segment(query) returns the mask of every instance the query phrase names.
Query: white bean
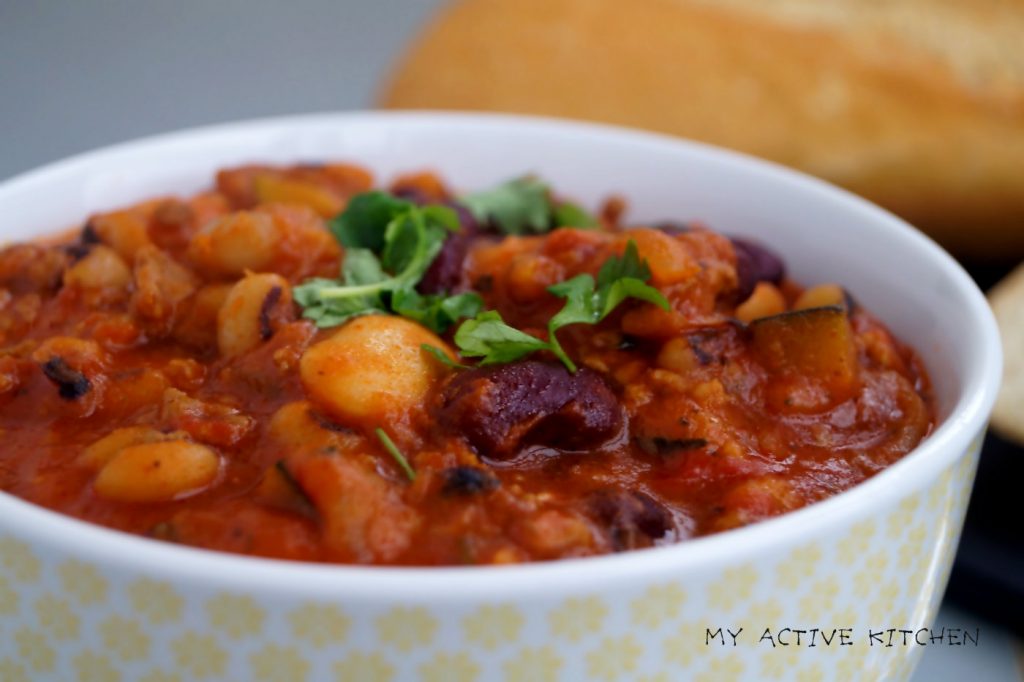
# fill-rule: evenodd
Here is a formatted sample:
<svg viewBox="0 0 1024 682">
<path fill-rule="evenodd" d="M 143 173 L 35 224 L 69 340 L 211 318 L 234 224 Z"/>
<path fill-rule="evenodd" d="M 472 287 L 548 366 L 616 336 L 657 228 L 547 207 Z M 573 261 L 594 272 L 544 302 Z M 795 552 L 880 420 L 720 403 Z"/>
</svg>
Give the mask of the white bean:
<svg viewBox="0 0 1024 682">
<path fill-rule="evenodd" d="M 106 499 L 124 502 L 161 502 L 179 499 L 198 493 L 215 481 L 220 471 L 220 459 L 216 452 L 206 446 L 184 440 L 138 444 L 123 448 L 106 463 L 97 476 L 93 486 L 98 496 Z"/>
<path fill-rule="evenodd" d="M 89 253 L 67 270 L 64 274 L 63 279 L 65 286 L 81 289 L 101 290 L 106 289 L 125 289 L 132 280 L 132 273 L 125 261 L 112 248 L 102 245 L 95 245 Z"/>
<path fill-rule="evenodd" d="M 139 444 L 181 439 L 185 435 L 181 432 L 166 433 L 148 426 L 133 426 L 114 430 L 105 436 L 94 442 L 83 451 L 77 460 L 79 464 L 97 470 L 108 462 L 123 449 Z"/>
<path fill-rule="evenodd" d="M 357 318 L 305 352 L 300 362 L 300 374 L 305 389 L 312 402 L 330 416 L 344 422 L 368 419 L 379 420 L 384 417 L 405 412 L 419 404 L 442 371 L 438 362 L 423 351 L 420 345 L 428 344 L 450 351 L 442 340 L 422 326 L 400 317 L 375 315 Z"/>
<path fill-rule="evenodd" d="M 282 308 L 288 316 L 291 310 L 291 288 L 284 278 L 275 274 L 250 274 L 237 282 L 229 292 L 217 315 L 217 337 L 219 350 L 224 357 L 236 356 L 251 350 L 270 337 L 275 330 L 274 325 L 279 322 Z"/>
<path fill-rule="evenodd" d="M 271 263 L 277 252 L 277 245 L 282 236 L 273 218 L 265 213 L 245 211 L 239 211 L 220 218 L 207 225 L 195 235 L 190 243 L 189 255 L 202 269 L 220 275 L 241 275 L 247 270 L 264 270 Z"/>
</svg>

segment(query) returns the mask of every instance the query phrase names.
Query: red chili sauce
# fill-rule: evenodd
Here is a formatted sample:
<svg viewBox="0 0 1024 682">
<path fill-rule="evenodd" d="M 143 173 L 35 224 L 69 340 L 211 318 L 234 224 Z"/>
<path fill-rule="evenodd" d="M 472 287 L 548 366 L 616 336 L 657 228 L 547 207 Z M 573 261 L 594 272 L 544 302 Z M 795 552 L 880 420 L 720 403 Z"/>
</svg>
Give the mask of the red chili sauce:
<svg viewBox="0 0 1024 682">
<path fill-rule="evenodd" d="M 74 235 L 56 241 L 11 245 L 0 252 L 0 490 L 63 513 L 127 532 L 227 552 L 323 562 L 420 565 L 505 563 L 593 555 L 666 544 L 754 523 L 838 494 L 898 460 L 919 444 L 935 423 L 928 380 L 920 360 L 836 282 L 804 289 L 785 277 L 781 260 L 762 245 L 728 238 L 696 224 L 628 225 L 622 200 L 607 201 L 593 226 L 554 228 L 559 199 L 547 192 L 552 217 L 517 236 L 504 234 L 498 221 L 470 211 L 431 173 L 400 177 L 388 190 L 412 206 L 446 205 L 458 221 L 413 287 L 422 295 L 478 294 L 483 310 L 498 310 L 505 324 L 543 343 L 549 340 L 549 323 L 567 302 L 548 288 L 601 267 L 631 250 L 646 266 L 639 279 L 662 294 L 666 305 L 628 296 L 597 322 L 563 325 L 556 335 L 572 368 L 546 348 L 507 361 L 482 365 L 455 342 L 459 320 L 437 335 L 415 320 L 382 311 L 318 328 L 296 300 L 296 287 L 313 277 L 335 279 L 347 251 L 326 226 L 355 196 L 372 189 L 371 175 L 356 166 L 332 164 L 283 168 L 249 166 L 219 172 L 214 189 L 187 199 L 166 198 L 91 217 Z"/>
</svg>

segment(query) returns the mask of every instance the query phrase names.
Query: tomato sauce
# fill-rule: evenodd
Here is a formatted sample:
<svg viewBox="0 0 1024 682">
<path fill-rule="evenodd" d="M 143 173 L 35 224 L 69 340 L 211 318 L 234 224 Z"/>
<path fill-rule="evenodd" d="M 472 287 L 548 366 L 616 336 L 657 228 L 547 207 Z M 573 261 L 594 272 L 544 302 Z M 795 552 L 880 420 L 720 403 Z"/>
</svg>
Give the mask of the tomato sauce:
<svg viewBox="0 0 1024 682">
<path fill-rule="evenodd" d="M 620 200 L 609 201 L 596 226 L 510 236 L 470 215 L 438 178 L 428 173 L 399 178 L 390 188 L 394 195 L 457 207 L 462 230 L 449 235 L 424 279 L 447 292 L 474 292 L 510 326 L 543 341 L 549 338 L 549 322 L 565 303 L 548 288 L 582 274 L 598 277 L 603 264 L 635 247 L 666 307 L 628 297 L 596 324 L 569 324 L 557 333 L 574 372 L 547 349 L 486 367 L 457 352 L 456 324 L 438 335 L 401 316 L 377 314 L 318 329 L 296 300 L 295 287 L 313 277 L 336 278 L 346 253 L 326 224 L 374 181 L 358 166 L 330 164 L 289 167 L 249 166 L 219 172 L 213 189 L 190 198 L 162 198 L 90 218 L 75 234 L 46 242 L 11 245 L 0 252 L 0 490 L 65 514 L 135 534 L 214 550 L 309 561 L 415 565 L 488 564 L 594 555 L 672 543 L 757 522 L 843 492 L 906 455 L 929 433 L 935 420 L 927 375 L 918 357 L 835 282 L 805 289 L 785 277 L 781 261 L 763 246 L 724 237 L 700 225 L 627 225 Z M 445 363 L 421 348 L 425 342 L 452 360 Z"/>
</svg>

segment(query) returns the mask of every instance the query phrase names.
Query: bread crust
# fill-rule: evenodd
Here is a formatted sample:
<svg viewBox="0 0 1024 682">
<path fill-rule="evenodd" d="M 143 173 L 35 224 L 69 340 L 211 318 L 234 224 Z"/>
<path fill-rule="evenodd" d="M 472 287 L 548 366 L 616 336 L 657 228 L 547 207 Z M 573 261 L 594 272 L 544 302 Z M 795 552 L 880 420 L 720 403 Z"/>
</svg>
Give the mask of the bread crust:
<svg viewBox="0 0 1024 682">
<path fill-rule="evenodd" d="M 993 429 L 1003 436 L 1024 446 L 1024 264 L 1001 281 L 990 291 L 988 297 L 998 324 L 1004 352 L 1003 382 L 998 395 L 991 422 Z"/>
<path fill-rule="evenodd" d="M 856 0 L 834 0 L 826 5 L 847 9 L 830 14 L 808 10 L 810 0 L 784 0 L 779 4 L 736 0 L 464 0 L 448 6 L 411 46 L 379 97 L 385 107 L 493 110 L 552 115 L 641 127 L 734 148 L 807 171 L 855 191 L 903 216 L 964 258 L 1007 259 L 1024 257 L 1024 84 L 1024 54 L 1016 54 L 1015 68 L 998 70 L 1001 61 L 942 56 L 941 40 L 902 38 L 877 17 L 856 23 Z M 959 1 L 945 4 L 968 8 L 949 16 L 958 21 L 1007 21 L 990 7 L 1007 3 Z M 927 12 L 923 0 L 892 0 L 884 6 L 901 6 L 903 12 Z M 1024 4 L 1006 11 L 1024 27 Z"/>
</svg>

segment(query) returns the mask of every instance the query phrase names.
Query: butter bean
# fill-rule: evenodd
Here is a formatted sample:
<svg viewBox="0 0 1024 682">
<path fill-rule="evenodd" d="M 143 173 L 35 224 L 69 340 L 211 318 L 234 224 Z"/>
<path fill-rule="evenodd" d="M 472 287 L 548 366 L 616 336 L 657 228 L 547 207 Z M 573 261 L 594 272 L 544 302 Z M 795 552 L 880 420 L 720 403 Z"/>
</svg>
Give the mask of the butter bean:
<svg viewBox="0 0 1024 682">
<path fill-rule="evenodd" d="M 240 211 L 220 218 L 207 225 L 194 236 L 190 244 L 189 255 L 200 268 L 211 273 L 223 275 L 241 275 L 247 270 L 261 270 L 267 268 L 277 253 L 276 245 L 282 236 L 272 217 L 264 213 Z"/>
<path fill-rule="evenodd" d="M 89 290 L 97 290 L 110 289 L 125 290 L 132 281 L 132 273 L 127 265 L 114 249 L 101 245 L 95 245 L 87 255 L 68 269 L 64 274 L 63 279 L 65 286 Z"/>
<path fill-rule="evenodd" d="M 110 461 L 123 449 L 139 444 L 181 439 L 184 434 L 180 432 L 166 433 L 148 426 L 133 426 L 117 429 L 89 445 L 78 457 L 77 462 L 82 465 L 94 469 L 98 469 Z"/>
<path fill-rule="evenodd" d="M 217 479 L 220 469 L 220 459 L 216 452 L 206 446 L 184 440 L 171 441 L 133 445 L 122 449 L 107 462 L 100 471 L 94 483 L 95 493 L 106 499 L 123 502 L 165 502 L 193 495 L 207 488 Z"/>
<path fill-rule="evenodd" d="M 239 355 L 253 349 L 272 335 L 282 318 L 291 318 L 291 288 L 284 278 L 275 274 L 250 274 L 237 282 L 229 292 L 217 315 L 217 339 L 221 355 L 227 357 Z"/>
<path fill-rule="evenodd" d="M 775 285 L 765 282 L 759 282 L 755 287 L 750 297 L 736 308 L 735 314 L 736 318 L 745 323 L 758 319 L 780 314 L 786 311 L 786 303 L 782 294 Z"/>
<path fill-rule="evenodd" d="M 342 327 L 330 337 L 308 349 L 301 359 L 300 372 L 303 385 L 311 401 L 328 415 L 348 423 L 368 418 L 377 421 L 387 415 L 405 412 L 421 402 L 443 369 L 421 349 L 421 344 L 428 344 L 441 348 L 447 347 L 444 341 L 420 325 L 399 317 L 375 315 L 357 318 Z"/>
</svg>

